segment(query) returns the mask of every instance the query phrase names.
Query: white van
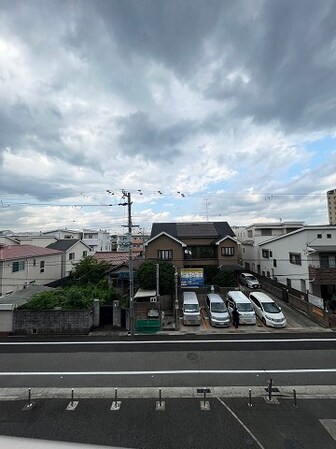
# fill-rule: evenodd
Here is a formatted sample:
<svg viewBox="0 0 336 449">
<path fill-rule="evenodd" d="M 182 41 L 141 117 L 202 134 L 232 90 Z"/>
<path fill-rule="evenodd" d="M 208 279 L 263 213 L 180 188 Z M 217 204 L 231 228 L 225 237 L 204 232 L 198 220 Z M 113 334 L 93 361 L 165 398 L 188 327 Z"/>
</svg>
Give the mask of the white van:
<svg viewBox="0 0 336 449">
<path fill-rule="evenodd" d="M 195 292 L 183 292 L 183 321 L 184 325 L 201 325 L 201 319 L 199 303 Z"/>
<path fill-rule="evenodd" d="M 218 327 L 225 327 L 230 325 L 230 316 L 226 306 L 221 296 L 215 293 L 208 293 L 206 300 L 206 305 L 209 317 L 210 325 Z"/>
<path fill-rule="evenodd" d="M 235 291 L 229 291 L 226 296 L 227 305 L 230 313 L 232 314 L 233 309 L 236 307 L 239 314 L 239 324 L 256 324 L 256 315 L 254 309 L 250 300 L 246 296 L 243 292 L 237 290 Z"/>
<path fill-rule="evenodd" d="M 286 327 L 287 323 L 286 319 L 279 306 L 267 295 L 261 292 L 252 292 L 249 296 L 255 310 L 256 314 L 261 320 L 263 324 L 272 327 Z"/>
</svg>

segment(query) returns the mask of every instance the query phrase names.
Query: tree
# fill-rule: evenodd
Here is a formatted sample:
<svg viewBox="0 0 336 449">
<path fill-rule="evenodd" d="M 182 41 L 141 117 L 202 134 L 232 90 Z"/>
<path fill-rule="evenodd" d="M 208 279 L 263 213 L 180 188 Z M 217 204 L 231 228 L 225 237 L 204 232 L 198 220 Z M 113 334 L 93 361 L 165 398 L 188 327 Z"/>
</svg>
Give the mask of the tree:
<svg viewBox="0 0 336 449">
<path fill-rule="evenodd" d="M 175 267 L 171 263 L 167 262 L 159 262 L 159 293 L 163 295 L 172 294 L 174 290 L 175 281 L 174 280 Z M 137 274 L 137 282 L 139 287 L 148 290 L 156 290 L 156 263 L 152 261 L 147 261 L 142 264 L 139 268 Z"/>
<path fill-rule="evenodd" d="M 99 261 L 90 255 L 89 257 L 86 257 L 77 264 L 76 264 L 72 279 L 76 281 L 76 285 L 80 284 L 84 285 L 89 284 L 96 284 L 105 278 L 107 273 L 110 268 L 110 264 L 104 261 Z"/>
<path fill-rule="evenodd" d="M 222 270 L 214 277 L 214 281 L 218 286 L 223 287 L 233 287 L 237 286 L 237 282 L 235 273 L 231 270 L 226 269 L 228 270 Z"/>
</svg>

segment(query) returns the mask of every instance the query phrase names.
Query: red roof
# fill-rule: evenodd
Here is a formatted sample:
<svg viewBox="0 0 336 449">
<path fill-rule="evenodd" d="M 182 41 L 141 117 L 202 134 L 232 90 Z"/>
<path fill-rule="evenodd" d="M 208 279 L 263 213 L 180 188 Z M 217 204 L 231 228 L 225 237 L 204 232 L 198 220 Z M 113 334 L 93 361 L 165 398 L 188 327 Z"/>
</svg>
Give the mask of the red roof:
<svg viewBox="0 0 336 449">
<path fill-rule="evenodd" d="M 52 249 L 25 244 L 21 245 L 8 245 L 0 248 L 0 260 L 11 260 L 27 258 L 31 257 L 46 256 L 54 255 L 63 253 L 62 251 L 54 250 Z"/>
<path fill-rule="evenodd" d="M 113 251 L 115 252 L 96 252 L 93 257 L 98 260 L 100 261 L 104 261 L 109 263 L 112 265 L 118 265 L 126 263 L 128 263 L 129 257 L 129 253 L 127 252 L 117 252 Z"/>
</svg>

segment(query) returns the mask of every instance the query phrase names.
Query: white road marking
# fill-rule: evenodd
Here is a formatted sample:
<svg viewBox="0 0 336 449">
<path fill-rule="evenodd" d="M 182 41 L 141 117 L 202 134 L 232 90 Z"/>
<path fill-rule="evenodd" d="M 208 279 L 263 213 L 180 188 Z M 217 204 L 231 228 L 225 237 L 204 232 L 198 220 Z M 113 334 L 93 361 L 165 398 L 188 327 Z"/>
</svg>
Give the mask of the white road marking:
<svg viewBox="0 0 336 449">
<path fill-rule="evenodd" d="M 217 398 L 218 400 L 230 413 L 241 425 L 254 441 L 256 442 L 260 449 L 265 449 L 265 448 L 262 444 L 254 435 L 249 429 L 243 422 L 233 411 L 226 403 L 219 398 Z"/>
<path fill-rule="evenodd" d="M 0 376 L 86 376 L 107 376 L 128 375 L 132 376 L 137 375 L 166 375 L 189 374 L 266 374 L 291 374 L 336 373 L 336 368 L 316 368 L 308 369 L 233 369 L 229 370 L 221 369 L 216 369 L 166 370 L 159 370 L 153 371 L 149 370 L 133 371 L 49 371 L 22 371 L 0 372 Z"/>
<path fill-rule="evenodd" d="M 336 342 L 336 338 L 284 338 L 280 339 L 224 339 L 218 340 L 214 339 L 194 340 L 157 340 L 153 341 L 149 340 L 123 341 L 103 341 L 105 340 L 97 341 L 51 341 L 15 342 L 0 342 L 0 346 L 42 346 L 65 345 L 70 345 L 74 346 L 79 345 L 119 345 L 164 344 L 170 344 L 183 343 L 187 344 L 204 343 L 228 343 L 232 344 L 243 343 L 277 343 L 282 342 L 286 343 L 299 342 Z"/>
</svg>

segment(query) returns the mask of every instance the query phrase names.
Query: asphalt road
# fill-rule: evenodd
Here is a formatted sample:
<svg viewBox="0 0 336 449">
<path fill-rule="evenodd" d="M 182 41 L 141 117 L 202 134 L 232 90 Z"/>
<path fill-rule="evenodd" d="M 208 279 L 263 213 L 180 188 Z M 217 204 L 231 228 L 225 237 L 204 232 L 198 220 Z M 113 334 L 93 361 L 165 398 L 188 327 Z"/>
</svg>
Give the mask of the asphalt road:
<svg viewBox="0 0 336 449">
<path fill-rule="evenodd" d="M 237 386 L 265 385 L 270 377 L 275 378 L 279 385 L 336 385 L 336 338 L 330 333 L 311 337 L 302 335 L 298 338 L 236 339 L 159 341 L 125 341 L 121 342 L 101 341 L 32 342 L 26 341 L 0 342 L 1 361 L 0 372 L 0 387 L 134 387 L 182 387 L 203 385 L 214 386 L 228 385 Z"/>
</svg>

